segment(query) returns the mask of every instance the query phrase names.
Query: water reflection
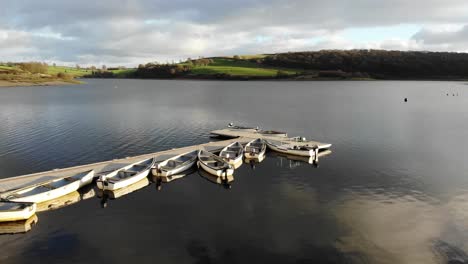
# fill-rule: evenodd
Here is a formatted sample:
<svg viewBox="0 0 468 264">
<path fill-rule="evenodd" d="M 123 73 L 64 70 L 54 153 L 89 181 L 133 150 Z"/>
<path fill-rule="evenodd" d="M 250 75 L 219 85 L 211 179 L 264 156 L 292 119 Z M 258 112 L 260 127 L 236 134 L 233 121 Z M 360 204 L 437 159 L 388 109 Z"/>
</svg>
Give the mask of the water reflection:
<svg viewBox="0 0 468 264">
<path fill-rule="evenodd" d="M 163 177 L 156 175 L 151 175 L 152 182 L 156 183 L 160 182 L 164 183 L 168 183 L 182 178 L 193 173 L 198 169 L 194 166 L 187 170 L 176 175 L 172 175 L 164 177 Z"/>
<path fill-rule="evenodd" d="M 0 222 L 0 235 L 6 234 L 10 234 L 25 233 L 31 230 L 33 226 L 37 224 L 38 220 L 38 219 L 37 215 L 32 215 L 29 219 L 20 221 L 6 222 Z"/>
<path fill-rule="evenodd" d="M 98 189 L 97 192 L 97 197 L 102 199 L 101 200 L 101 206 L 104 208 L 108 206 L 109 199 L 114 200 L 129 194 L 137 191 L 149 185 L 150 183 L 149 179 L 146 177 L 139 181 L 126 187 L 115 190 L 104 190 Z"/>
<path fill-rule="evenodd" d="M 85 186 L 77 191 L 75 191 L 64 196 L 63 196 L 37 204 L 37 212 L 40 212 L 54 210 L 75 204 L 83 200 L 89 199 L 95 197 L 96 193 L 94 187 L 94 183 L 89 185 Z"/>
<path fill-rule="evenodd" d="M 64 196 L 37 204 L 37 212 L 41 212 L 50 210 L 54 210 L 74 204 L 79 202 L 81 199 L 80 193 L 78 191 L 74 191 L 74 192 L 68 194 Z"/>
<path fill-rule="evenodd" d="M 257 158 L 245 158 L 244 161 L 247 165 L 248 163 L 252 169 L 255 169 L 257 164 L 261 163 L 265 158 L 266 157 L 265 155 L 261 155 Z"/>
<path fill-rule="evenodd" d="M 163 183 L 164 184 L 166 184 L 185 177 L 197 171 L 197 167 L 191 167 L 191 168 L 183 172 L 176 175 L 174 175 L 163 177 L 156 175 L 151 175 L 151 180 L 154 184 L 155 183 L 156 188 L 158 191 L 162 190 Z"/>
<path fill-rule="evenodd" d="M 320 158 L 330 155 L 333 152 L 330 150 L 320 151 L 319 153 L 316 160 L 314 157 L 310 157 L 291 155 L 286 154 L 277 152 L 270 152 L 267 154 L 277 158 L 278 158 L 277 166 L 287 168 L 291 169 L 294 169 L 303 165 L 307 164 L 314 165 L 314 167 L 318 167 L 319 163 L 318 162 Z"/>
<path fill-rule="evenodd" d="M 362 252 L 368 257 L 371 263 L 440 263 L 440 255 L 449 256 L 450 259 L 441 263 L 451 263 L 460 256 L 467 256 L 459 252 L 467 249 L 457 249 L 453 246 L 448 247 L 446 242 L 442 243 L 440 239 L 446 236 L 448 229 L 453 228 L 445 208 L 436 202 L 430 197 L 419 195 L 414 196 L 409 194 L 396 196 L 390 192 L 369 191 L 365 192 L 351 192 L 341 198 L 341 203 L 333 205 L 333 211 L 340 225 L 347 230 L 347 234 L 342 236 L 337 241 L 335 246 L 344 252 Z"/>
<path fill-rule="evenodd" d="M 232 182 L 234 181 L 234 177 L 233 175 L 227 176 L 220 176 L 222 177 L 215 176 L 204 171 L 205 170 L 200 169 L 199 171 L 198 169 L 198 174 L 203 178 L 211 182 L 221 186 L 226 189 L 230 189 L 232 188 L 231 183 Z"/>
</svg>

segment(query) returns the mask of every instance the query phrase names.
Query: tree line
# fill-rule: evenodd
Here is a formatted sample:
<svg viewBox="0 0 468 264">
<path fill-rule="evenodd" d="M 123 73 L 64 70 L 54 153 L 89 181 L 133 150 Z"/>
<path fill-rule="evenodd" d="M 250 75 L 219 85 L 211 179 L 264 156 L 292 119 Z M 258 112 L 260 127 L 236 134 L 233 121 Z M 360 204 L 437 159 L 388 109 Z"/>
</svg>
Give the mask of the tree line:
<svg viewBox="0 0 468 264">
<path fill-rule="evenodd" d="M 265 65 L 270 66 L 320 71 L 324 74 L 334 75 L 339 73 L 344 76 L 359 75 L 368 76 L 376 78 L 443 78 L 464 78 L 468 77 L 468 53 L 440 52 L 404 51 L 364 50 L 321 50 L 323 51 L 305 52 L 291 52 L 287 53 L 271 54 L 261 59 L 256 59 L 255 62 Z"/>
</svg>

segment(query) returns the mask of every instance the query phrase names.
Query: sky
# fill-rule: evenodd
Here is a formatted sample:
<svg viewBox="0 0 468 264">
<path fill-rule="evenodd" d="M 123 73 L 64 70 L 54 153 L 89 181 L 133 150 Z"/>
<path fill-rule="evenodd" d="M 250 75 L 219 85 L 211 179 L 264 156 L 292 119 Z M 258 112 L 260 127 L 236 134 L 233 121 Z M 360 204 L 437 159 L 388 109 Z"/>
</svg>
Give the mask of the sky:
<svg viewBox="0 0 468 264">
<path fill-rule="evenodd" d="M 133 66 L 148 62 L 169 62 L 201 57 L 254 54 L 297 51 L 312 51 L 324 49 L 375 49 L 468 52 L 468 0 L 260 0 L 202 0 L 198 1 L 180 0 L 124 0 L 120 1 L 102 0 L 59 1 L 55 0 L 0 0 L 0 61 L 43 61 L 60 65 L 82 65 Z"/>
</svg>

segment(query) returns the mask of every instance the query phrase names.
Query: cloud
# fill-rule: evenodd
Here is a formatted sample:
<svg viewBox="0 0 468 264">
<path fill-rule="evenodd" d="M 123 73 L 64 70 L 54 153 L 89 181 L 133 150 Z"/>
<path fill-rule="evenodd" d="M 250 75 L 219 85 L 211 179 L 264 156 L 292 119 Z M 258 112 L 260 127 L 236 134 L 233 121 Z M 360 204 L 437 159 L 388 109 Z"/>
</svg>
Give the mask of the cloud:
<svg viewBox="0 0 468 264">
<path fill-rule="evenodd" d="M 74 2 L 53 0 L 37 1 L 32 0 L 18 1 L 0 0 L 2 7 L 0 11 L 0 60 L 39 60 L 86 64 L 114 64 L 135 65 L 141 62 L 175 60 L 189 57 L 311 50 L 334 48 L 341 49 L 360 48 L 411 49 L 428 49 L 462 51 L 467 43 L 466 29 L 454 32 L 434 32 L 430 30 L 441 25 L 463 25 L 468 19 L 468 3 L 464 0 L 448 0 L 442 2 L 438 0 L 415 1 L 397 0 L 386 1 L 364 0 L 349 1 L 341 0 L 317 1 L 243 0 L 237 1 L 215 0 L 195 1 L 183 0 L 167 1 L 133 0 L 121 1 L 117 4 L 112 0 Z M 410 38 L 398 34 L 398 30 L 392 31 L 394 35 L 376 38 L 364 33 L 361 40 L 350 39 L 345 30 L 356 29 L 393 28 L 406 27 L 422 29 Z"/>
<path fill-rule="evenodd" d="M 456 29 L 452 27 L 436 28 L 425 28 L 420 31 L 414 35 L 412 39 L 422 42 L 425 46 L 430 46 L 434 49 L 447 50 L 451 50 L 468 51 L 467 45 L 468 43 L 468 24 L 460 28 Z"/>
</svg>

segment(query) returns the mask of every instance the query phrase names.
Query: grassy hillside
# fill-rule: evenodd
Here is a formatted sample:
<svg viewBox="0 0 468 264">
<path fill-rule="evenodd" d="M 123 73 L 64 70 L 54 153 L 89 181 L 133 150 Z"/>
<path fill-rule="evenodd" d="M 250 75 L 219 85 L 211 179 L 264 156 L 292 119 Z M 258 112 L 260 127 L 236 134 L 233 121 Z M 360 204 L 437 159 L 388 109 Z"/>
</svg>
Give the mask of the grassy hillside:
<svg viewBox="0 0 468 264">
<path fill-rule="evenodd" d="M 0 86 L 34 85 L 73 83 L 80 83 L 73 78 L 82 76 L 87 72 L 84 70 L 77 70 L 76 68 L 64 67 L 56 67 L 50 66 L 40 63 L 20 63 L 16 64 L 4 64 L 0 65 Z"/>
<path fill-rule="evenodd" d="M 112 72 L 114 77 L 119 78 L 125 78 L 130 76 L 134 73 L 136 69 L 132 68 L 128 68 L 130 69 L 126 69 L 112 70 L 110 71 Z"/>
<path fill-rule="evenodd" d="M 242 59 L 224 58 L 212 58 L 213 62 L 208 65 L 204 66 L 194 66 L 190 73 L 197 75 L 208 75 L 225 74 L 233 76 L 266 77 L 273 77 L 277 76 L 279 70 L 284 74 L 291 75 L 297 74 L 298 70 L 282 68 L 278 67 L 271 67 L 262 65 L 246 60 Z"/>
<path fill-rule="evenodd" d="M 58 66 L 49 66 L 48 69 L 48 74 L 53 75 L 55 75 L 61 72 L 61 73 L 65 73 L 70 74 L 76 77 L 81 77 L 87 74 L 90 74 L 91 71 L 90 70 L 82 69 L 78 69 L 74 67 Z"/>
</svg>

